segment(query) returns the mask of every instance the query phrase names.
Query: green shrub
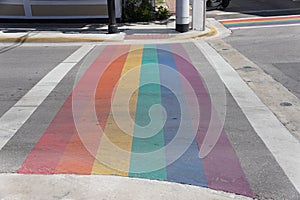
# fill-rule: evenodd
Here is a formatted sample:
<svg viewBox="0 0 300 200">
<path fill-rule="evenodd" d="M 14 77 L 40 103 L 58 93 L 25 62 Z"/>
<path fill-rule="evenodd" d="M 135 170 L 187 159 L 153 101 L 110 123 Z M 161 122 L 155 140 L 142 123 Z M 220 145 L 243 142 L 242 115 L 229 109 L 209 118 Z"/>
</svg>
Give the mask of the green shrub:
<svg viewBox="0 0 300 200">
<path fill-rule="evenodd" d="M 166 7 L 160 6 L 159 6 L 156 11 L 156 19 L 159 20 L 164 20 L 169 18 L 170 17 L 170 13 L 168 9 Z"/>
<path fill-rule="evenodd" d="M 125 5 L 125 21 L 130 22 L 148 22 L 152 20 L 153 18 L 153 10 L 152 6 L 151 1 L 147 0 L 126 0 Z"/>
</svg>

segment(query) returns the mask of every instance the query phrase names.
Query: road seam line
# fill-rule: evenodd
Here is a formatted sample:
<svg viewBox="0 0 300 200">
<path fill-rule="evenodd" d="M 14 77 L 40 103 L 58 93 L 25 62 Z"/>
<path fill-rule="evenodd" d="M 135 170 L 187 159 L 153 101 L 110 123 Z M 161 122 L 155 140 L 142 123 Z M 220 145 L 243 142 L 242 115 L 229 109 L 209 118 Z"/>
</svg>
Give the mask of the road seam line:
<svg viewBox="0 0 300 200">
<path fill-rule="evenodd" d="M 194 43 L 204 55 L 216 71 L 243 112 L 259 137 L 260 137 L 274 157 L 285 173 L 298 192 L 300 192 L 300 144 L 297 139 L 293 137 L 290 133 L 275 116 L 261 101 L 256 95 L 242 79 L 230 64 L 229 64 L 207 43 L 203 41 L 195 42 Z"/>
<path fill-rule="evenodd" d="M 13 106 L 5 113 L 1 116 L 0 121 L 0 150 L 4 147 L 6 143 L 10 140 L 29 118 L 33 113 L 41 104 L 65 76 L 85 55 L 93 49 L 95 45 L 84 45 L 68 57 L 61 63 L 59 64 L 53 69 L 45 76 L 32 88 Z"/>
</svg>

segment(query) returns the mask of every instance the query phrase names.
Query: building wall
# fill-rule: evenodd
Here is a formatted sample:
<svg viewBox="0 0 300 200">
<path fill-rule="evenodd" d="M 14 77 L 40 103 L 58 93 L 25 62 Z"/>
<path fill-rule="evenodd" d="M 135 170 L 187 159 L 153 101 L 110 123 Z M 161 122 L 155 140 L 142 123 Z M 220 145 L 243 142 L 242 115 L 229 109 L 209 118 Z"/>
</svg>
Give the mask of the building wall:
<svg viewBox="0 0 300 200">
<path fill-rule="evenodd" d="M 0 18 L 25 18 L 30 19 L 57 18 L 107 18 L 107 0 L 0 0 Z M 116 17 L 119 18 L 121 17 L 121 0 L 116 0 Z"/>
</svg>

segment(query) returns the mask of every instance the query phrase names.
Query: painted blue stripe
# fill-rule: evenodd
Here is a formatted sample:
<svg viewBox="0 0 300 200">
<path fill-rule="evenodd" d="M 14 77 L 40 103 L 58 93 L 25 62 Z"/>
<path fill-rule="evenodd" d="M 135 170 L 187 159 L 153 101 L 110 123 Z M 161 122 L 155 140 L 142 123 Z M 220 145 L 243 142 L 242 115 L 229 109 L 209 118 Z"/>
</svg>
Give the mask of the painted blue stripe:
<svg viewBox="0 0 300 200">
<path fill-rule="evenodd" d="M 166 145 L 170 143 L 176 134 L 179 126 L 181 122 L 181 109 L 184 109 L 186 113 L 189 109 L 185 101 L 181 103 L 184 105 L 181 105 L 173 92 L 169 89 L 167 87 L 177 88 L 178 93 L 184 96 L 184 94 L 179 75 L 176 73 L 172 76 L 163 68 L 167 66 L 177 71 L 178 72 L 174 58 L 172 53 L 171 53 L 168 45 L 158 45 L 158 60 L 160 72 L 161 86 L 161 90 L 162 104 L 165 109 L 167 113 L 167 119 L 164 128 L 164 136 Z M 203 186 L 207 187 L 207 183 L 202 164 L 201 160 L 198 156 L 198 148 L 197 143 L 195 138 L 192 143 L 188 148 L 186 152 L 174 162 L 167 166 L 167 181 L 177 182 L 196 185 Z M 173 151 L 166 149 L 166 159 L 168 163 L 168 159 L 172 157 Z M 184 131 L 194 131 L 191 123 L 188 129 Z M 184 121 L 192 122 L 190 119 L 184 119 Z M 183 138 L 183 142 L 185 142 Z"/>
</svg>

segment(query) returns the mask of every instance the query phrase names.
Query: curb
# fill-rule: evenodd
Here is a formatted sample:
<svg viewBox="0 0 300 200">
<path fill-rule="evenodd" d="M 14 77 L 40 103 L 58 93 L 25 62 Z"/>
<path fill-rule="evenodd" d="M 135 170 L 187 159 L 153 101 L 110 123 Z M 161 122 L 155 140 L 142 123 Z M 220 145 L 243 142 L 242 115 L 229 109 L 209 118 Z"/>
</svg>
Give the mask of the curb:
<svg viewBox="0 0 300 200">
<path fill-rule="evenodd" d="M 220 22 L 213 18 L 207 18 L 207 23 L 212 27 L 209 27 L 215 29 L 215 31 L 216 31 L 214 35 L 211 35 L 213 39 L 215 37 L 221 38 L 225 38 L 231 35 L 232 33 L 233 32 L 229 29 L 225 27 L 224 26 L 224 25 L 220 23 Z"/>
<path fill-rule="evenodd" d="M 169 40 L 180 40 L 195 39 L 200 37 L 209 36 L 207 37 L 213 36 L 218 34 L 218 31 L 212 26 L 210 26 L 208 27 L 210 31 L 206 32 L 193 35 L 189 36 L 185 36 L 181 37 L 170 38 Z"/>
</svg>

